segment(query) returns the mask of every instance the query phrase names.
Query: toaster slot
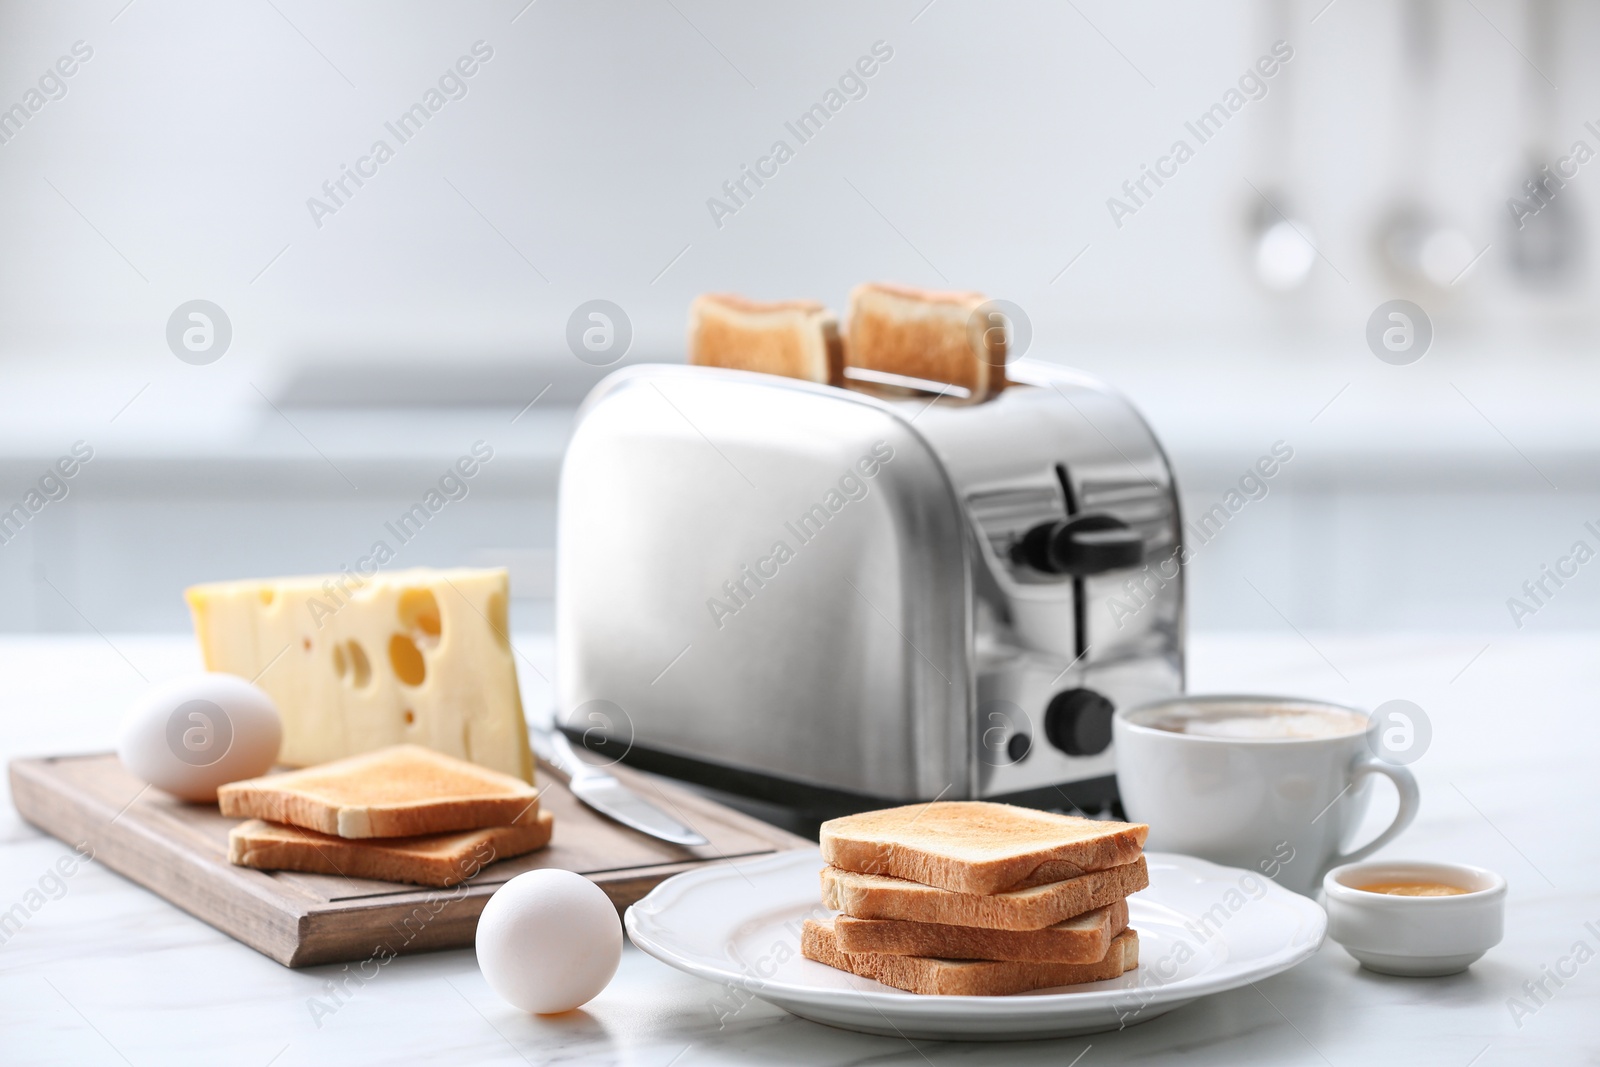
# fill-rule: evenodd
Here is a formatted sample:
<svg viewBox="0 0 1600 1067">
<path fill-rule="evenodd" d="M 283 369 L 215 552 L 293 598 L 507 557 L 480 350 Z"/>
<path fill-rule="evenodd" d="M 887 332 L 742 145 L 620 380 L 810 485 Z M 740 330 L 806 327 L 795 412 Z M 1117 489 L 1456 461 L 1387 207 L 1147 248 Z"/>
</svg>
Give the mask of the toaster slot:
<svg viewBox="0 0 1600 1067">
<path fill-rule="evenodd" d="M 1057 462 L 1054 467 L 1055 474 L 1062 490 L 1067 514 L 1071 516 L 1078 514 L 1078 508 L 1075 494 L 1069 474 L 1065 465 Z"/>
<path fill-rule="evenodd" d="M 1073 607 L 1075 650 L 1075 660 L 1080 660 L 1087 655 L 1088 643 L 1086 601 L 1086 591 L 1083 577 L 1076 576 L 1072 579 L 1073 587 Z M 1064 464 L 1058 462 L 1054 468 L 1064 496 L 1067 514 L 1071 517 L 1078 514 L 1076 497 L 1068 471 Z"/>
</svg>

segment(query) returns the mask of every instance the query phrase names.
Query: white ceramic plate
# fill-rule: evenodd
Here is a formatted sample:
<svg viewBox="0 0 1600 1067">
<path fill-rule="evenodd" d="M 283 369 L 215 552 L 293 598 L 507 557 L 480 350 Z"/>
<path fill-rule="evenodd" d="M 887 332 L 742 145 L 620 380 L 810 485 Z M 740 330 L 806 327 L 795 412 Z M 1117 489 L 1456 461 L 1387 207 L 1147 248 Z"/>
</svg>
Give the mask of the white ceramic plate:
<svg viewBox="0 0 1600 1067">
<path fill-rule="evenodd" d="M 739 988 L 812 1021 L 867 1033 L 928 1039 L 1019 1040 L 1101 1032 L 1148 1020 L 1203 996 L 1238 987 L 1286 970 L 1315 953 L 1325 937 L 1326 915 L 1317 903 L 1282 888 L 1261 875 L 1176 854 L 1146 853 L 1152 885 L 1129 899 L 1131 924 L 1140 935 L 1140 967 L 1115 980 L 1000 997 L 914 995 L 805 959 L 798 953 L 802 920 L 832 914 L 820 906 L 820 853 L 809 850 L 717 865 L 681 874 L 664 882 L 626 912 L 625 926 L 635 946 L 677 969 Z"/>
</svg>

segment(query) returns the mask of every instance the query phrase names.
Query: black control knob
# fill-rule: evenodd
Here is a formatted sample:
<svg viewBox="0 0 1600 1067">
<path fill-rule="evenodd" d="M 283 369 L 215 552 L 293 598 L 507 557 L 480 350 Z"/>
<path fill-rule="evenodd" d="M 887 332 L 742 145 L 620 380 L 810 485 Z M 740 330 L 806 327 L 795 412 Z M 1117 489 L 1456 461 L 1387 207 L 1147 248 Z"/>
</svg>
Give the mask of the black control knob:
<svg viewBox="0 0 1600 1067">
<path fill-rule="evenodd" d="M 1093 690 L 1078 688 L 1061 692 L 1053 698 L 1047 707 L 1044 719 L 1044 733 L 1051 744 L 1070 756 L 1091 756 L 1104 751 L 1111 743 L 1114 706 L 1110 700 Z"/>
<path fill-rule="evenodd" d="M 1138 565 L 1143 561 L 1144 547 L 1141 535 L 1121 520 L 1107 514 L 1085 514 L 1066 520 L 1043 523 L 1028 531 L 1019 545 L 1021 558 L 1034 569 L 1047 573 L 1083 577 Z"/>
</svg>

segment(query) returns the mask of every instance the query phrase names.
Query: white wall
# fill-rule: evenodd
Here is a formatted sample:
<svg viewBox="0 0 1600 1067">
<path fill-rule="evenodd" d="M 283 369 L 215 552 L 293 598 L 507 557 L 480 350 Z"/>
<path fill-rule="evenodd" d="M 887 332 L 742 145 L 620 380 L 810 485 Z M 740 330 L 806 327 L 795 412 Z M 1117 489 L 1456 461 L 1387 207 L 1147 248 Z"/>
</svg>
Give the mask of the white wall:
<svg viewBox="0 0 1600 1067">
<path fill-rule="evenodd" d="M 708 288 L 844 302 L 851 284 L 871 278 L 979 289 L 1021 304 L 1033 322 L 1034 353 L 1085 367 L 1129 391 L 1166 441 L 1190 498 L 1208 501 L 1276 438 L 1304 442 L 1301 481 L 1244 515 L 1195 569 L 1196 625 L 1262 624 L 1238 578 L 1261 573 L 1310 626 L 1450 626 L 1503 612 L 1505 578 L 1535 571 L 1597 507 L 1594 272 L 1576 269 L 1559 285 L 1531 285 L 1515 271 L 1507 198 L 1519 193 L 1530 148 L 1567 145 L 1600 120 L 1600 11 L 1574 1 L 1160 3 L 852 4 L 614 3 L 107 2 L 0 6 L 0 110 L 19 102 L 79 40 L 94 53 L 0 148 L 0 502 L 17 498 L 40 467 L 80 438 L 99 449 L 76 491 L 0 554 L 1 628 L 181 626 L 181 607 L 149 608 L 156 591 L 234 571 L 337 567 L 354 533 L 477 435 L 489 432 L 523 463 L 494 508 L 438 546 L 436 563 L 548 545 L 548 491 L 562 423 L 507 422 L 546 383 L 556 409 L 596 376 L 566 351 L 566 319 L 579 302 L 602 296 L 625 307 L 636 332 L 630 359 L 678 358 L 686 302 Z M 1402 198 L 1422 204 L 1485 254 L 1453 285 L 1431 289 L 1397 277 L 1380 252 L 1379 223 Z M 1254 279 L 1247 222 L 1263 207 L 1257 188 L 1296 218 L 1318 250 L 1306 287 L 1278 295 Z M 1372 308 L 1397 295 L 1417 299 L 1434 318 L 1435 348 L 1412 368 L 1379 364 L 1362 338 Z M 235 330 L 230 350 L 208 367 L 178 362 L 163 339 L 172 309 L 197 297 L 223 306 Z M 1205 145 L 1186 128 L 1281 38 L 1293 59 Z M 407 144 L 384 129 L 481 40 L 494 53 Z M 808 143 L 785 129 L 876 44 L 894 53 Z M 1184 136 L 1198 151 L 1119 228 L 1106 202 Z M 719 227 L 706 202 L 781 137 L 795 155 Z M 318 227 L 306 203 L 381 137 L 395 155 Z M 1600 162 L 1583 167 L 1544 217 L 1592 245 Z M 1577 582 L 1538 624 L 1591 619 L 1600 594 Z M 1406 45 L 1405 11 L 1436 14 L 1435 60 Z M 379 488 L 352 491 L 325 459 L 361 466 Z M 44 565 L 88 608 L 65 610 L 37 575 Z M 1556 19 L 1548 50 L 1528 29 L 1541 9 Z M 350 375 L 332 402 L 307 372 Z"/>
<path fill-rule="evenodd" d="M 1531 82 L 1523 3 L 1439 4 L 1438 83 L 1408 106 L 1399 3 L 1341 0 L 1311 23 L 1322 3 L 1002 4 L 899 4 L 535 3 L 456 4 L 212 4 L 105 2 L 0 8 L 0 100 L 10 104 L 79 39 L 95 54 L 0 153 L 0 226 L 7 237 L 0 311 L 6 355 L 165 361 L 159 329 L 178 302 L 202 295 L 227 308 L 237 327 L 233 360 L 559 352 L 567 311 L 596 294 L 629 308 L 643 348 L 674 349 L 688 297 L 710 287 L 842 301 L 856 280 L 882 277 L 981 289 L 1019 301 L 1038 323 L 1041 341 L 1068 346 L 1086 335 L 1349 336 L 1375 303 L 1395 294 L 1371 247 L 1378 218 L 1402 192 L 1422 198 L 1481 246 L 1505 242 L 1506 207 L 1537 134 L 1525 107 Z M 1119 231 L 1104 203 L 1282 37 L 1295 59 Z M 1305 220 L 1323 252 L 1307 292 L 1286 301 L 1251 283 L 1243 221 L 1260 204 L 1248 181 Z M 1560 86 L 1550 137 L 1563 146 L 1600 114 L 1600 69 L 1591 63 L 1600 11 L 1564 3 L 1558 57 L 1544 63 Z M 1514 289 L 1505 257 L 1493 251 L 1436 311 L 1479 329 L 1545 319 L 1552 304 Z M 894 54 L 814 140 L 801 146 L 784 128 L 881 39 Z M 408 144 L 383 129 L 481 39 L 494 55 Z M 704 202 L 782 137 L 796 157 L 719 230 Z M 382 136 L 396 153 L 340 212 L 315 226 L 305 202 Z M 1556 305 L 1587 332 L 1592 280 Z M 1585 170 L 1567 192 L 1588 218 L 1597 178 Z M 1087 244 L 1085 258 L 1052 286 L 1051 279 Z"/>
</svg>

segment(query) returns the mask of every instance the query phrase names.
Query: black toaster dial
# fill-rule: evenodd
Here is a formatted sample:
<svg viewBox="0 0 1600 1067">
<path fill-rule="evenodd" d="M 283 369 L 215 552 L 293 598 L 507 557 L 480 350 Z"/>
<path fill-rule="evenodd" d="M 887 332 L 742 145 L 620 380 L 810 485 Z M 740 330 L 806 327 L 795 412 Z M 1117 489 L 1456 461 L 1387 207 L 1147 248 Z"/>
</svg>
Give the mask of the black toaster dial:
<svg viewBox="0 0 1600 1067">
<path fill-rule="evenodd" d="M 1044 733 L 1051 744 L 1070 756 L 1091 756 L 1104 751 L 1111 743 L 1114 706 L 1108 698 L 1090 689 L 1077 688 L 1064 691 L 1053 697 L 1046 709 L 1044 720 Z"/>
<path fill-rule="evenodd" d="M 1019 544 L 1019 555 L 1032 568 L 1045 573 L 1083 577 L 1139 565 L 1143 560 L 1143 540 L 1140 534 L 1121 520 L 1108 514 L 1082 514 L 1065 520 L 1042 523 L 1029 530 Z"/>
</svg>

